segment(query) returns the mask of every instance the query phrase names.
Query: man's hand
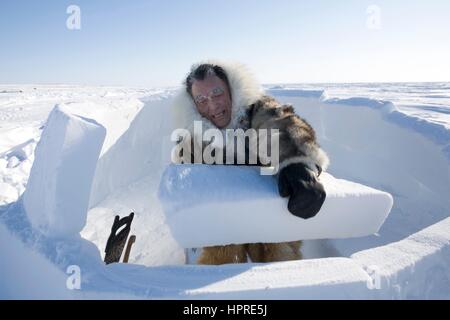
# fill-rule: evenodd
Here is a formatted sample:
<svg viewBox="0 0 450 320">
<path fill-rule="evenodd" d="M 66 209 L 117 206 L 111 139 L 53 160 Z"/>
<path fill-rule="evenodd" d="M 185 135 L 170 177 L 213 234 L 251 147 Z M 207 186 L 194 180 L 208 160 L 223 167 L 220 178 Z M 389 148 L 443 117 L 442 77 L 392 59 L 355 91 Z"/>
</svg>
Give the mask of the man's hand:
<svg viewBox="0 0 450 320">
<path fill-rule="evenodd" d="M 290 197 L 288 204 L 288 210 L 294 215 L 306 219 L 314 217 L 319 211 L 326 198 L 326 193 L 322 184 L 318 181 L 315 173 L 302 163 L 295 163 L 284 168 L 280 171 L 278 183 L 279 192 L 282 197 Z"/>
</svg>

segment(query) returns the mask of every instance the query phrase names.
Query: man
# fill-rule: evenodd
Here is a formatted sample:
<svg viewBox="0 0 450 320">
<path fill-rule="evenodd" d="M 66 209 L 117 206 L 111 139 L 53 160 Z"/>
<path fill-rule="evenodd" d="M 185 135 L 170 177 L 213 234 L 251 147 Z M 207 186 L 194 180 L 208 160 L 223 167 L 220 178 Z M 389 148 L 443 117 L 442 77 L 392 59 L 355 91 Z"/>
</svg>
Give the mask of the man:
<svg viewBox="0 0 450 320">
<path fill-rule="evenodd" d="M 243 66 L 238 64 L 220 63 L 211 62 L 194 65 L 185 82 L 185 90 L 176 99 L 172 109 L 176 127 L 189 130 L 193 139 L 192 143 L 202 150 L 208 144 L 194 129 L 194 121 L 201 121 L 205 129 L 219 128 L 224 134 L 226 129 L 246 129 L 259 120 L 258 116 L 262 112 L 267 111 L 264 117 L 267 121 L 267 115 L 273 116 L 271 124 L 280 124 L 277 128 L 280 133 L 279 157 L 280 163 L 277 176 L 280 195 L 289 198 L 288 208 L 291 213 L 302 218 L 309 218 L 317 214 L 325 199 L 325 191 L 317 178 L 328 165 L 328 157 L 317 143 L 314 131 L 306 122 L 295 114 L 292 108 L 283 108 L 272 98 L 265 96 L 257 83 Z M 300 241 L 283 243 L 264 243 L 205 247 L 197 263 L 204 264 L 218 264 L 247 262 L 247 254 L 253 262 L 264 262 L 300 259 Z M 194 160 L 193 154 L 190 159 Z"/>
</svg>

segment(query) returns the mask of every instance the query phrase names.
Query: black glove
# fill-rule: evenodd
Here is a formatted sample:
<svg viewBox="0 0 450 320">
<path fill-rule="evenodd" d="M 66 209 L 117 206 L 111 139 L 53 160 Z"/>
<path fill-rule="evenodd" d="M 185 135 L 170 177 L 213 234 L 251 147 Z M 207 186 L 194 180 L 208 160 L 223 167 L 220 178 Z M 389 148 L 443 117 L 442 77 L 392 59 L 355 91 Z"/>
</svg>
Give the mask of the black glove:
<svg viewBox="0 0 450 320">
<path fill-rule="evenodd" d="M 322 184 L 317 179 L 316 174 L 305 165 L 301 163 L 294 163 L 282 169 L 279 174 L 279 178 L 278 182 L 279 192 L 282 197 L 290 197 L 288 204 L 288 210 L 294 215 L 306 219 L 314 217 L 319 211 L 326 198 L 326 193 Z"/>
</svg>

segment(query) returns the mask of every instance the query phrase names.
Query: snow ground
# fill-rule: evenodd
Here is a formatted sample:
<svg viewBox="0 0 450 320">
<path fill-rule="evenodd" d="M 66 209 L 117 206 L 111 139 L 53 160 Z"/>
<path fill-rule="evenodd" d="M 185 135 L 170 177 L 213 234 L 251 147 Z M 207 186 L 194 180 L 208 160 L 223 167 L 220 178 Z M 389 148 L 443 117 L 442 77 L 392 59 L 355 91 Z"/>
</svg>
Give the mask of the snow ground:
<svg viewBox="0 0 450 320">
<path fill-rule="evenodd" d="M 29 283 L 16 287 L 7 280 L 24 273 L 31 261 L 38 260 L 44 274 L 51 275 L 53 266 L 63 272 L 71 260 L 88 270 L 81 296 L 70 293 L 69 297 L 91 297 L 99 290 L 102 297 L 122 297 L 275 298 L 450 298 L 449 236 L 450 189 L 449 84 L 368 84 L 362 85 L 291 85 L 267 87 L 281 100 L 293 103 L 299 113 L 312 123 L 325 150 L 329 151 L 332 161 L 330 172 L 338 177 L 361 183 L 391 193 L 394 197 L 394 209 L 377 235 L 357 239 L 305 241 L 303 254 L 308 260 L 285 263 L 215 267 L 175 266 L 184 264 L 184 250 L 174 241 L 166 224 L 156 193 L 163 165 L 168 161 L 161 156 L 169 144 L 153 139 L 155 131 L 167 136 L 169 127 L 162 117 L 173 89 L 150 90 L 140 89 L 70 86 L 0 86 L 0 200 L 3 205 L 0 210 L 0 218 L 10 231 L 1 227 L 2 243 L 11 242 L 24 257 L 21 261 L 15 250 L 1 248 L 8 261 L 3 269 L 7 270 L 0 293 L 1 297 L 30 297 L 23 292 L 40 284 Z M 159 267 L 150 268 L 134 265 L 114 265 L 103 268 L 96 248 L 81 239 L 51 241 L 32 231 L 18 199 L 25 189 L 34 156 L 34 150 L 49 112 L 56 103 L 76 110 L 77 114 L 95 119 L 107 128 L 108 133 L 97 168 L 86 226 L 81 235 L 95 244 L 102 253 L 115 214 L 125 215 L 134 210 L 136 215 L 132 232 L 139 235 L 130 259 L 131 263 Z M 381 290 L 368 290 L 369 274 L 374 265 L 381 282 Z M 67 293 L 49 284 L 42 297 L 67 297 Z M 79 257 L 79 252 L 87 252 L 85 259 Z M 396 104 L 385 102 L 376 99 L 388 99 Z M 13 266 L 20 266 L 21 274 Z"/>
</svg>

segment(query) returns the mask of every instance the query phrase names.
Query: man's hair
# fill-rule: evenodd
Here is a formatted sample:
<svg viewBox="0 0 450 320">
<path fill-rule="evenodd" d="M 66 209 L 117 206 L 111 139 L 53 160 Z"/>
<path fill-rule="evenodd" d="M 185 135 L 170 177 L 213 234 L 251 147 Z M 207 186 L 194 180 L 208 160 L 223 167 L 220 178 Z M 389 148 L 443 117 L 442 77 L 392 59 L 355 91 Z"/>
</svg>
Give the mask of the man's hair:
<svg viewBox="0 0 450 320">
<path fill-rule="evenodd" d="M 224 81 L 228 88 L 231 96 L 231 87 L 230 89 L 228 78 L 224 69 L 218 65 L 210 64 L 202 64 L 198 65 L 194 65 L 192 68 L 185 81 L 186 90 L 192 98 L 192 86 L 194 81 L 197 80 L 201 81 L 205 79 L 209 75 L 215 75 L 223 81 Z"/>
</svg>

